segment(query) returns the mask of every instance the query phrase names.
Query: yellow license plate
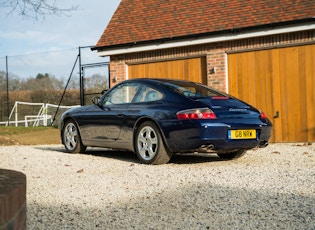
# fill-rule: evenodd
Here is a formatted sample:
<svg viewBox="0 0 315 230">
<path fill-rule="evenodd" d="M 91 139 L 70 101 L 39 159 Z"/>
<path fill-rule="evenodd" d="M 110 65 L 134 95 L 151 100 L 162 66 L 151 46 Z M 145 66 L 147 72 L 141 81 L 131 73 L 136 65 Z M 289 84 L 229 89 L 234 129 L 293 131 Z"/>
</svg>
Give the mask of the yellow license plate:
<svg viewBox="0 0 315 230">
<path fill-rule="evenodd" d="M 228 133 L 228 138 L 231 139 L 256 139 L 256 130 L 252 129 L 254 130 L 229 130 Z"/>
</svg>

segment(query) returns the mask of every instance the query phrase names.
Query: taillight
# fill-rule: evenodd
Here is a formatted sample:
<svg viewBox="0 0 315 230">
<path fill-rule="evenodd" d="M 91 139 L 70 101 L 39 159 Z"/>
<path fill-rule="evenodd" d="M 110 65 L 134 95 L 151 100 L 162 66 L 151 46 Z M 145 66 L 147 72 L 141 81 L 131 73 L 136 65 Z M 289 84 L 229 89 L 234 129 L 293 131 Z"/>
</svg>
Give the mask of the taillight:
<svg viewBox="0 0 315 230">
<path fill-rule="evenodd" d="M 177 117 L 179 120 L 196 119 L 215 119 L 217 118 L 215 114 L 211 109 L 207 108 L 197 108 L 195 109 L 191 109 L 180 111 L 176 113 Z"/>
<path fill-rule="evenodd" d="M 263 112 L 260 112 L 260 118 L 265 119 L 267 119 L 267 115 Z"/>
</svg>

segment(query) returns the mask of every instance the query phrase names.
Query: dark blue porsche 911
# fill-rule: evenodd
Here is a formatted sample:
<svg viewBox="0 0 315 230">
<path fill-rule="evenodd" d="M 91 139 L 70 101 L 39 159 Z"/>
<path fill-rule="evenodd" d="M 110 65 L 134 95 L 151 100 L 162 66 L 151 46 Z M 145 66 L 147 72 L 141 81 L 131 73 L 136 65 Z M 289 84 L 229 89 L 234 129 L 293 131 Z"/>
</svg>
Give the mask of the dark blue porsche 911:
<svg viewBox="0 0 315 230">
<path fill-rule="evenodd" d="M 220 92 L 201 84 L 185 81 L 166 79 L 132 79 L 119 83 L 94 101 L 93 105 L 79 107 L 66 111 L 62 116 L 60 128 L 61 132 L 61 138 L 67 152 L 74 153 L 84 152 L 87 146 L 129 150 L 135 152 L 140 161 L 147 164 L 160 164 L 167 163 L 174 153 L 202 152 L 215 153 L 222 159 L 233 159 L 242 156 L 247 150 L 257 147 L 266 147 L 271 135 L 272 125 L 264 113 L 249 105 L 227 94 Z"/>
</svg>

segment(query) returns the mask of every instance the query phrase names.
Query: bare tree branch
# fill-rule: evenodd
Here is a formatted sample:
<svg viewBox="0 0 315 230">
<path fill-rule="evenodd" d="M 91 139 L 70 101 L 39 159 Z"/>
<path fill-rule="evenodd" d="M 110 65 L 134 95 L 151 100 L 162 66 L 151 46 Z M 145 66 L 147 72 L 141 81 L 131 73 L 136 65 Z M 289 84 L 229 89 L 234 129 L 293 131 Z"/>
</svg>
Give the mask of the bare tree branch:
<svg viewBox="0 0 315 230">
<path fill-rule="evenodd" d="M 37 20 L 41 19 L 45 19 L 46 15 L 58 15 L 69 16 L 70 13 L 78 9 L 78 6 L 72 6 L 68 8 L 61 8 L 57 6 L 56 1 L 57 0 L 0 0 L 0 7 L 9 9 L 7 15 L 12 15 L 10 14 L 16 13 L 20 15 L 25 18 L 29 18 Z"/>
</svg>

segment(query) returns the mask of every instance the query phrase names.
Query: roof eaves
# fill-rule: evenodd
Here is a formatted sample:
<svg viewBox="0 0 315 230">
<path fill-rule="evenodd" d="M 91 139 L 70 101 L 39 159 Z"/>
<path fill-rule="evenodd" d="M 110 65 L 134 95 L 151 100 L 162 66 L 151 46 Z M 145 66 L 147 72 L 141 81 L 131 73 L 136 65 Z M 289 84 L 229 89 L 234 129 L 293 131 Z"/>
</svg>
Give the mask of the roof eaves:
<svg viewBox="0 0 315 230">
<path fill-rule="evenodd" d="M 132 47 L 137 46 L 143 46 L 153 44 L 162 44 L 168 42 L 173 42 L 182 40 L 195 39 L 199 39 L 212 36 L 232 35 L 237 35 L 243 33 L 249 33 L 252 31 L 268 29 L 274 29 L 278 27 L 291 26 L 313 22 L 315 22 L 315 16 L 311 17 L 313 18 L 309 18 L 297 20 L 282 22 L 273 23 L 269 24 L 259 25 L 241 28 L 232 28 L 219 31 L 215 31 L 204 33 L 197 34 L 193 34 L 182 36 L 163 38 L 150 40 L 130 42 L 128 43 L 97 47 L 97 46 L 92 47 L 91 50 L 103 51 L 117 49 Z"/>
</svg>

